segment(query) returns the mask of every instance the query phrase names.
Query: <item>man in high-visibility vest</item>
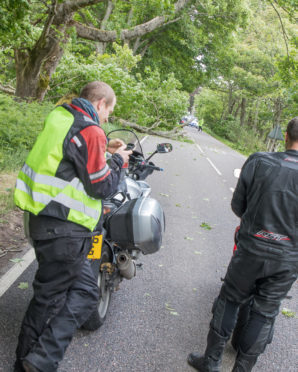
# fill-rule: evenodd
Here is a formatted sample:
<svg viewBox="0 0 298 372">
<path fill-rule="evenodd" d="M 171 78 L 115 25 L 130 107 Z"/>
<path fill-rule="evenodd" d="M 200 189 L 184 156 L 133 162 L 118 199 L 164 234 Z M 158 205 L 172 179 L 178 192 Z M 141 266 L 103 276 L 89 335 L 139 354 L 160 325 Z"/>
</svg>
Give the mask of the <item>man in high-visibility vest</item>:
<svg viewBox="0 0 298 372">
<path fill-rule="evenodd" d="M 242 169 L 233 197 L 231 205 L 234 212 L 241 220 L 240 227 L 237 236 L 237 248 L 230 262 L 220 293 L 213 306 L 213 314 L 207 339 L 207 347 L 204 354 L 192 353 L 188 355 L 188 363 L 197 370 L 203 372 L 221 371 L 221 361 L 224 348 L 236 324 L 239 306 L 250 299 L 248 314 L 233 343 L 237 350 L 237 356 L 232 372 L 248 372 L 252 370 L 260 354 L 264 352 L 266 345 L 272 340 L 274 320 L 278 314 L 281 301 L 286 295 L 297 278 L 298 272 L 298 236 L 297 232 L 298 200 L 298 117 L 294 117 L 288 124 L 286 135 L 286 152 L 266 153 L 253 153 L 247 160 Z"/>
<path fill-rule="evenodd" d="M 79 98 L 73 99 L 71 104 L 64 104 L 55 108 L 46 118 L 44 128 L 38 137 L 18 176 L 14 195 L 16 205 L 29 214 L 29 234 L 35 250 L 38 266 L 33 284 L 34 294 L 22 323 L 16 354 L 15 372 L 21 371 L 32 372 L 49 372 L 56 371 L 65 351 L 71 340 L 74 333 L 89 317 L 96 307 L 98 299 L 97 283 L 86 257 L 91 247 L 91 237 L 101 231 L 102 215 L 102 200 L 116 191 L 120 179 L 121 167 L 126 163 L 131 152 L 125 150 L 125 145 L 119 140 L 112 140 L 108 143 L 101 125 L 106 123 L 116 104 L 116 97 L 112 88 L 104 82 L 95 81 L 86 85 L 82 90 Z M 106 149 L 113 154 L 108 166 L 105 159 Z"/>
</svg>

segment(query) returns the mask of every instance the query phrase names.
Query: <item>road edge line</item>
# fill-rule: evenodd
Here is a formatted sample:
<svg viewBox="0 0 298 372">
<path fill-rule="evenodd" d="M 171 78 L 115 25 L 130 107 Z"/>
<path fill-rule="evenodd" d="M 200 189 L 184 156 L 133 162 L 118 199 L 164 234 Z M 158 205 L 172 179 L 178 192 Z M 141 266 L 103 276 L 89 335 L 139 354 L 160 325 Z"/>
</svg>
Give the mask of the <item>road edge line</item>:
<svg viewBox="0 0 298 372">
<path fill-rule="evenodd" d="M 0 279 L 0 299 L 2 296 L 10 287 L 16 280 L 27 268 L 34 260 L 35 258 L 35 253 L 33 248 L 32 248 L 21 258 L 22 260 L 21 262 L 16 264 L 5 273 Z"/>
<path fill-rule="evenodd" d="M 141 144 L 150 136 L 147 135 L 141 139 L 140 144 Z"/>
<path fill-rule="evenodd" d="M 201 153 L 205 153 L 204 152 L 200 146 L 198 145 L 200 144 L 196 144 L 197 148 L 199 149 Z"/>
<path fill-rule="evenodd" d="M 4 294 L 10 287 L 15 281 L 27 268 L 34 260 L 35 258 L 35 253 L 33 248 L 32 248 L 22 257 L 22 261 L 20 263 L 16 264 L 3 275 L 0 279 L 0 299 Z M 146 135 L 140 142 L 141 144 L 150 136 Z"/>
</svg>

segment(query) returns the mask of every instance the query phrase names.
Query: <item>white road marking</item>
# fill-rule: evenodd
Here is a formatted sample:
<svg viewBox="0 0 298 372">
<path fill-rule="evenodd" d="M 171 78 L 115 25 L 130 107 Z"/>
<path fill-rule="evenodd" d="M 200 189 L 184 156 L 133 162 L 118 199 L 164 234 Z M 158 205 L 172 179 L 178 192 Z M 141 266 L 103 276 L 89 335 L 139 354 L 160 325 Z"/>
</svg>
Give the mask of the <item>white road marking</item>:
<svg viewBox="0 0 298 372">
<path fill-rule="evenodd" d="M 27 268 L 34 260 L 35 258 L 35 253 L 33 248 L 31 248 L 22 258 L 21 262 L 16 264 L 9 270 L 0 278 L 0 298 L 4 294 L 15 281 Z M 140 141 L 141 145 L 148 137 L 148 135 L 147 135 Z"/>
<path fill-rule="evenodd" d="M 231 192 L 234 193 L 235 189 L 231 187 L 230 188 Z"/>
<path fill-rule="evenodd" d="M 201 147 L 197 144 L 196 145 L 201 152 L 201 153 L 205 153 L 204 152 Z"/>
<path fill-rule="evenodd" d="M 142 144 L 148 137 L 148 135 L 146 136 L 145 137 L 141 139 L 140 144 Z"/>
<path fill-rule="evenodd" d="M 0 298 L 15 281 L 26 269 L 34 260 L 35 258 L 35 253 L 33 248 L 31 248 L 22 258 L 21 262 L 16 264 L 0 278 Z"/>
<path fill-rule="evenodd" d="M 219 175 L 223 175 L 222 174 L 213 163 L 207 156 L 206 158 L 211 165 Z"/>
</svg>

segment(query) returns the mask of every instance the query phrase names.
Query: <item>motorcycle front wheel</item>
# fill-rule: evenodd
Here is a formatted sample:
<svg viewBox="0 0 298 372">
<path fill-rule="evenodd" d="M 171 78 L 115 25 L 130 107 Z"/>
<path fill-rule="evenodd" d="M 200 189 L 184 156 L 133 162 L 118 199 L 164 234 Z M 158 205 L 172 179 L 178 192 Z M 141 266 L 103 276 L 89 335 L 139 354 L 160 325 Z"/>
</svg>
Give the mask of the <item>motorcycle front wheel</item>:
<svg viewBox="0 0 298 372">
<path fill-rule="evenodd" d="M 112 263 L 112 254 L 108 246 L 104 245 L 102 248 L 102 255 L 100 260 L 93 260 L 91 264 L 94 273 L 97 279 L 98 288 L 99 292 L 99 298 L 97 308 L 82 326 L 83 329 L 91 331 L 97 330 L 105 321 L 108 310 L 110 303 L 112 291 L 106 280 L 107 274 L 99 269 L 103 263 Z"/>
</svg>

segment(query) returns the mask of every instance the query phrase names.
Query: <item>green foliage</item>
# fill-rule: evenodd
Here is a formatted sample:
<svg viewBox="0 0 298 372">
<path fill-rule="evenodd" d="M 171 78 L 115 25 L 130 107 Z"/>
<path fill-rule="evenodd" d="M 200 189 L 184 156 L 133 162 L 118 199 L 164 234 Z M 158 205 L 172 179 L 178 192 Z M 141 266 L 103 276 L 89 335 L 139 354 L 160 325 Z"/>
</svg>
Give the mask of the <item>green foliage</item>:
<svg viewBox="0 0 298 372">
<path fill-rule="evenodd" d="M 217 2 L 205 1 L 195 1 L 191 2 L 190 7 L 186 9 L 181 13 L 179 22 L 176 22 L 166 27 L 151 33 L 143 38 L 143 45 L 149 44 L 150 45 L 138 67 L 139 71 L 143 71 L 148 65 L 153 69 L 158 69 L 162 75 L 167 75 L 170 71 L 174 73 L 176 78 L 181 82 L 184 89 L 190 92 L 199 86 L 207 82 L 216 72 L 219 66 L 219 59 L 218 57 L 222 50 L 228 49 L 231 41 L 231 34 L 239 23 L 244 24 L 247 12 L 242 0 L 222 0 Z M 137 51 L 141 53 L 144 47 L 140 47 Z"/>
<path fill-rule="evenodd" d="M 296 86 L 297 88 L 298 76 L 298 63 L 297 56 L 293 50 L 289 56 L 285 56 L 280 58 L 277 62 L 278 72 L 280 79 L 284 84 L 286 86 Z"/>
<path fill-rule="evenodd" d="M 228 140 L 226 142 L 229 146 L 246 154 L 253 152 L 266 150 L 262 133 L 257 133 L 256 129 L 252 128 L 247 125 L 241 126 L 239 119 L 229 114 L 225 119 L 222 118 L 222 114 L 225 109 L 225 94 L 206 89 L 204 89 L 196 99 L 196 109 L 198 117 L 203 118 L 205 123 L 204 130 L 208 131 L 211 134 L 222 140 Z M 266 126 L 262 129 L 265 131 L 270 128 L 270 124 L 263 124 Z"/>
<path fill-rule="evenodd" d="M 29 149 L 31 149 L 36 138 L 43 126 L 43 123 L 46 116 L 54 106 L 50 102 L 38 103 L 33 103 L 29 104 L 21 101 L 16 101 L 11 97 L 1 94 L 0 95 L 0 171 L 7 169 L 17 169 L 22 164 Z"/>
<path fill-rule="evenodd" d="M 130 73 L 131 69 L 136 66 L 140 58 L 139 56 L 133 56 L 131 50 L 125 46 L 124 47 L 114 44 L 115 49 L 115 53 L 100 55 L 92 54 L 86 59 L 79 59 L 69 52 L 65 54 L 52 79 L 48 96 L 55 100 L 71 92 L 78 94 L 81 87 L 87 83 L 94 80 L 100 80 L 104 81 L 112 86 L 117 96 L 117 104 L 115 108 L 115 116 L 146 126 L 150 126 L 159 121 L 162 128 L 170 129 L 176 124 L 183 113 L 187 110 L 188 100 L 188 95 L 180 90 L 181 85 L 173 73 L 162 79 L 158 71 L 153 71 L 149 68 L 146 69 L 146 73 L 135 76 Z"/>
<path fill-rule="evenodd" d="M 221 49 L 217 56 L 217 72 L 196 99 L 195 106 L 198 116 L 204 118 L 209 130 L 214 134 L 230 142 L 233 147 L 245 153 L 266 150 L 265 142 L 267 135 L 274 126 L 280 125 L 284 128 L 289 120 L 296 115 L 298 106 L 297 97 L 297 46 L 295 42 L 295 27 L 285 15 L 284 9 L 280 11 L 284 29 L 292 38 L 288 45 L 289 57 L 288 55 L 283 33 L 281 29 L 280 20 L 271 4 L 258 0 L 250 0 L 248 9 L 247 27 L 241 27 L 234 33 L 230 48 Z M 277 1 L 280 5 L 284 5 L 283 1 Z"/>
<path fill-rule="evenodd" d="M 47 97 L 53 102 L 70 93 L 78 94 L 81 87 L 91 80 L 104 80 L 113 87 L 117 95 L 116 116 L 149 127 L 159 123 L 158 129 L 172 129 L 187 110 L 188 96 L 185 91 L 190 92 L 199 86 L 205 87 L 196 101 L 197 115 L 205 120 L 208 129 L 242 149 L 258 149 L 263 147 L 264 140 L 271 127 L 278 122 L 285 126 L 286 119 L 297 114 L 297 31 L 294 22 L 296 0 L 249 0 L 191 0 L 178 14 L 174 12 L 177 0 L 113 0 L 113 8 L 110 16 L 105 18 L 108 2 L 104 1 L 81 8 L 73 15 L 75 20 L 89 26 L 117 32 L 119 42 L 105 44 L 79 38 L 74 26 L 65 28 L 57 22 L 50 29 L 56 28 L 55 38 L 69 40 L 62 44 L 64 55 L 50 82 Z M 36 46 L 41 46 L 42 42 L 37 42 L 48 19 L 51 1 L 3 0 L 0 5 L 0 84 L 16 85 L 15 50 L 19 51 L 20 64 L 27 63 L 26 56 L 35 57 Z M 50 110 L 51 104 L 27 106 L 23 103 L 14 101 L 5 96 L 0 96 L 0 167 L 14 166 L 9 159 L 23 159 L 40 129 L 45 116 L 45 111 Z M 149 21 L 159 16 L 164 16 L 167 24 L 134 40 L 120 40 L 120 32 Z M 283 25 L 283 30 L 276 11 L 272 4 L 278 9 Z M 102 46 L 105 50 L 102 55 L 97 53 Z M 244 99 L 245 103 L 242 114 L 240 105 Z M 59 0 L 58 7 L 67 1 Z M 4 162 L 3 156 L 10 154 Z"/>
<path fill-rule="evenodd" d="M 35 16 L 39 18 L 40 14 L 38 11 L 39 6 L 34 5 L 34 7 L 30 6 L 30 1 L 26 0 L 3 0 L 0 5 L 0 41 L 2 46 L 15 47 L 20 47 L 24 43 L 31 47 L 33 40 L 33 36 L 39 27 L 33 27 L 31 22 L 33 19 L 36 20 Z M 32 9 L 36 10 L 33 14 Z"/>
</svg>

